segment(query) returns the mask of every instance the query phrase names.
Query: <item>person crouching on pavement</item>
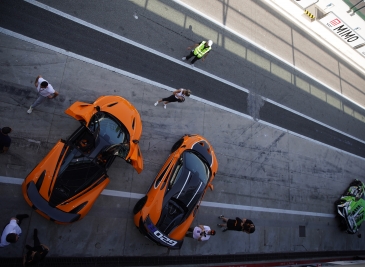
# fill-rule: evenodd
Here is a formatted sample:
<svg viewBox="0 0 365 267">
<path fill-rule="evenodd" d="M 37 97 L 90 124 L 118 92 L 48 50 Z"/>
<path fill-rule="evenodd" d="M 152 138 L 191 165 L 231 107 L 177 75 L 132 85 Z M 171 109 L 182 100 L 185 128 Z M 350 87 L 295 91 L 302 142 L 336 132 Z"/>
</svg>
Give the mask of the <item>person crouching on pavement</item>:
<svg viewBox="0 0 365 267">
<path fill-rule="evenodd" d="M 196 239 L 199 241 L 205 241 L 209 240 L 210 236 L 212 236 L 216 234 L 215 230 L 213 230 L 208 226 L 203 225 L 199 225 L 195 227 L 194 228 L 190 227 L 187 232 L 185 236 L 188 237 Z"/>
<path fill-rule="evenodd" d="M 27 253 L 24 255 L 23 260 L 23 266 L 29 266 L 34 265 L 45 258 L 49 251 L 49 248 L 45 245 L 40 243 L 40 241 L 38 237 L 38 230 L 34 228 L 33 238 L 34 242 L 34 246 L 32 248 L 30 245 L 26 245 Z"/>
<path fill-rule="evenodd" d="M 11 217 L 9 224 L 5 226 L 1 236 L 0 248 L 4 247 L 10 244 L 11 243 L 16 243 L 18 240 L 22 232 L 20 225 L 23 219 L 27 218 L 30 216 L 27 214 L 20 214 L 15 217 Z"/>
<path fill-rule="evenodd" d="M 220 215 L 218 218 L 224 220 L 222 221 L 226 223 L 224 224 L 216 224 L 220 227 L 225 227 L 223 230 L 223 232 L 230 230 L 242 231 L 248 234 L 255 232 L 255 226 L 253 222 L 251 220 L 247 219 L 241 219 L 237 217 L 236 218 L 235 220 L 224 217 L 224 215 Z"/>
</svg>

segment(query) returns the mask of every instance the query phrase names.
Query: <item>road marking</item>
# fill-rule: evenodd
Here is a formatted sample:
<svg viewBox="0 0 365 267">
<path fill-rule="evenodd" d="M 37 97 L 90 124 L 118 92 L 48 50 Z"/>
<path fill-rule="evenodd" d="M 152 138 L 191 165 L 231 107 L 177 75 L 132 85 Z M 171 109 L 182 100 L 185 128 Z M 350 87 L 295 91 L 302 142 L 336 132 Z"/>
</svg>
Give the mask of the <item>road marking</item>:
<svg viewBox="0 0 365 267">
<path fill-rule="evenodd" d="M 42 3 L 38 2 L 34 0 L 24 0 L 24 1 L 55 14 L 102 33 L 132 45 L 149 52 L 171 61 L 187 68 L 192 68 L 189 64 L 182 62 L 182 61 L 164 54 L 158 51 L 141 44 L 109 31 L 90 23 L 56 9 Z M 281 58 L 275 54 L 248 38 L 231 29 L 223 24 L 207 16 L 203 13 L 193 8 L 179 0 L 172 0 L 176 3 L 186 8 L 226 30 L 239 37 L 247 42 L 252 44 L 268 54 L 291 67 L 307 76 L 318 83 L 329 89 L 338 95 L 363 109 L 365 108 L 353 100 L 343 95 L 326 84 L 320 81 L 314 77 Z M 194 67 L 194 71 L 198 72 L 242 91 L 249 93 L 249 90 L 243 87 L 237 85 L 200 69 Z"/>
<path fill-rule="evenodd" d="M 0 183 L 10 184 L 21 185 L 23 183 L 24 179 L 20 178 L 16 178 L 3 176 L 0 176 Z"/>
<path fill-rule="evenodd" d="M 202 11 L 197 10 L 185 3 L 180 0 L 172 0 L 178 4 L 209 21 L 225 30 L 226 30 L 247 42 L 252 44 L 257 47 L 261 50 L 282 62 L 287 65 L 302 73 L 313 80 L 345 99 L 356 105 L 362 109 L 365 109 L 363 106 L 351 99 L 324 83 L 313 76 L 300 69 L 291 63 L 283 59 L 272 52 L 268 50 L 264 47 L 245 36 L 228 27 L 220 22 L 215 20 L 201 12 Z M 311 32 L 307 30 L 302 26 L 301 28 L 308 33 L 313 37 L 318 40 L 317 36 Z M 353 62 L 349 60 L 340 54 L 340 56 L 346 60 L 349 64 L 353 65 Z M 362 72 L 363 70 L 356 65 L 355 67 Z M 265 1 L 272 6 L 274 5 L 269 1 Z M 296 24 L 293 18 L 290 17 L 290 20 Z M 275 8 L 281 13 L 277 7 Z M 290 16 L 286 15 L 287 19 Z M 336 51 L 338 55 L 338 53 L 335 49 L 334 51 Z"/>
<path fill-rule="evenodd" d="M 202 201 L 201 206 L 216 208 L 240 210 L 259 212 L 275 213 L 295 215 L 308 216 L 319 217 L 334 218 L 335 216 L 334 214 L 330 214 L 313 212 L 301 211 L 289 210 L 270 208 L 258 207 L 242 205 L 214 202 Z M 101 194 L 102 195 L 116 197 L 135 199 L 141 199 L 145 194 L 134 193 L 121 191 L 104 189 Z M 19 185 L 23 183 L 24 179 L 20 178 L 16 178 L 10 177 L 0 176 L 0 183 Z"/>
<path fill-rule="evenodd" d="M 90 23 L 56 9 L 42 3 L 38 2 L 34 0 L 24 0 L 24 1 L 55 14 L 102 33 L 132 45 L 149 52 L 171 61 L 187 68 L 192 68 L 189 64 L 182 62 L 182 61 L 164 54 L 141 44 L 109 31 Z M 218 22 L 199 11 L 191 7 L 179 0 L 172 0 L 180 5 L 217 25 L 226 30 L 230 32 L 249 43 L 250 43 L 282 62 L 307 76 L 318 83 L 329 89 L 333 92 L 345 99 L 356 105 L 362 109 L 365 108 L 353 100 L 343 95 L 326 84 L 320 81 L 314 77 L 279 57 L 275 54 L 251 40 L 226 26 L 219 22 Z M 201 73 L 207 76 L 245 92 L 249 93 L 249 90 L 243 87 L 237 85 L 200 69 L 194 67 L 194 71 Z"/>
<path fill-rule="evenodd" d="M 191 68 L 191 66 L 181 61 L 136 42 L 85 21 L 53 8 L 49 6 L 33 0 L 24 0 L 24 1 L 65 18 L 92 29 L 132 45 L 173 62 L 187 68 Z M 246 41 L 253 44 L 262 50 L 286 64 L 295 69 L 301 72 L 312 79 L 321 84 L 345 99 L 364 109 L 362 106 L 323 83 L 298 68 L 290 63 L 285 61 L 269 51 L 254 42 L 222 24 L 210 18 L 199 11 L 192 8 L 179 0 L 173 0 L 178 4 L 192 11 L 226 30 L 231 32 Z M 364 144 L 365 142 L 356 137 L 350 135 L 303 114 L 267 98 L 264 98 L 266 101 L 316 123 Z M 68 53 L 67 55 L 76 58 L 81 57 L 77 59 L 114 71 L 118 70 L 118 69 L 73 53 L 53 46 L 48 45 L 49 47 L 53 47 L 59 50 L 59 53 L 66 54 L 61 52 L 62 51 Z M 204 75 L 212 78 L 249 94 L 249 90 L 219 77 L 194 67 L 194 70 Z M 132 78 L 163 88 L 170 91 L 174 91 L 175 89 L 130 73 L 119 70 L 119 73 Z M 201 98 L 191 97 L 193 99 L 199 100 Z M 32 39 L 40 44 L 41 42 Z M 7 31 L 6 29 L 0 28 L 1 29 Z"/>
<path fill-rule="evenodd" d="M 176 89 L 143 77 L 108 65 L 88 58 L 65 50 L 39 41 L 17 33 L 11 31 L 0 27 L 0 32 L 7 35 L 53 51 L 64 55 L 99 67 L 121 74 L 125 76 L 172 92 L 176 90 Z M 365 158 L 358 156 L 346 151 L 331 146 L 289 130 L 262 120 L 259 120 L 259 124 L 260 123 L 268 126 L 288 133 L 297 136 L 301 138 L 324 146 L 357 158 L 360 159 L 365 160 Z M 265 101 L 269 102 L 282 108 L 323 126 L 334 131 L 353 139 L 365 144 L 365 141 L 364 141 L 340 131 L 332 127 L 322 123 L 296 111 L 288 108 L 280 104 L 265 98 Z M 193 95 L 191 95 L 190 98 L 195 100 L 231 113 L 250 120 L 255 121 L 252 117 L 248 115 L 234 110 L 229 108 L 204 99 Z"/>
<path fill-rule="evenodd" d="M 24 0 L 24 1 L 55 14 L 75 22 L 79 24 L 97 31 L 129 44 L 166 59 L 187 68 L 192 69 L 191 65 L 183 62 L 175 58 L 169 56 L 158 51 L 136 42 L 114 33 L 109 31 L 90 23 L 75 17 L 63 12 L 41 3 L 33 0 Z M 223 79 L 210 73 L 197 68 L 194 68 L 195 71 L 219 81 L 240 90 L 248 93 L 250 91 L 243 87 L 237 85 L 229 81 Z"/>
</svg>

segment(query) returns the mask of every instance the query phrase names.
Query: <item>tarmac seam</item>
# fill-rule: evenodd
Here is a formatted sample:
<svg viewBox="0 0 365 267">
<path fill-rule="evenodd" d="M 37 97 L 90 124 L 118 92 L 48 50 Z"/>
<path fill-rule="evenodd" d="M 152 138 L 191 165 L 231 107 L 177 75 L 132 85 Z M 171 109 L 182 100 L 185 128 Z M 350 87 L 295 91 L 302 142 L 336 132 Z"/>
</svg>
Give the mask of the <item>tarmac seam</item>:
<svg viewBox="0 0 365 267">
<path fill-rule="evenodd" d="M 333 214 L 329 214 L 323 213 L 302 211 L 290 210 L 278 209 L 274 208 L 256 207 L 252 206 L 240 205 L 224 203 L 203 201 L 200 204 L 200 206 L 217 208 L 230 209 L 250 211 L 260 212 L 275 213 L 295 215 L 304 216 L 323 217 L 328 218 L 333 218 L 336 216 Z M 119 197 L 133 199 L 138 199 L 142 198 L 145 194 L 134 193 L 122 191 L 104 189 L 101 194 L 106 196 Z M 16 178 L 10 177 L 0 176 L 0 183 L 20 185 L 23 183 L 24 179 L 22 178 Z"/>
<path fill-rule="evenodd" d="M 173 62 L 180 65 L 191 69 L 192 67 L 188 64 L 181 62 L 181 61 L 138 43 L 92 24 L 44 4 L 33 0 L 23 0 L 26 2 L 53 13 L 85 26 L 122 41 L 142 49 Z M 210 18 L 204 14 L 183 3 L 179 0 L 172 0 L 176 3 L 188 9 L 202 17 L 212 22 L 222 28 L 234 34 L 247 42 L 252 44 L 268 54 L 310 78 L 345 99 L 356 105 L 362 109 L 365 109 L 365 108 L 358 103 L 335 90 L 329 86 L 290 63 L 284 60 L 258 44 L 220 23 Z M 223 79 L 202 70 L 194 68 L 195 71 L 222 82 L 243 91 L 247 93 L 249 92 L 249 90 Z"/>
<path fill-rule="evenodd" d="M 181 0 L 172 0 L 176 3 L 180 5 L 202 17 L 215 24 L 223 29 L 228 31 L 247 42 L 252 44 L 269 55 L 277 59 L 281 62 L 282 62 L 288 66 L 302 73 L 311 79 L 322 85 L 338 95 L 356 105 L 362 109 L 365 109 L 363 106 L 351 99 L 340 93 L 328 85 L 319 80 L 313 76 L 300 69 L 291 63 L 281 58 L 275 54 L 248 38 L 242 35 L 226 26 L 219 22 L 207 16 L 203 13 L 182 2 Z M 307 33 L 310 32 L 305 29 L 304 29 Z M 271 1 L 265 0 L 269 3 Z M 315 37 L 312 33 L 312 37 L 314 37 L 315 39 Z M 305 27 L 301 25 L 302 29 L 303 28 Z M 353 66 L 353 64 L 355 63 L 351 62 Z"/>
<path fill-rule="evenodd" d="M 135 74 L 125 71 L 86 57 L 65 50 L 28 37 L 6 29 L 0 27 L 0 33 L 16 38 L 53 51 L 76 59 L 114 72 L 118 73 L 130 78 L 167 90 L 172 92 L 176 89 Z M 311 118 L 273 101 L 269 99 L 265 98 L 265 102 L 266 101 L 272 104 L 295 114 L 336 132 L 346 136 L 361 143 L 365 144 L 365 142 L 357 138 L 347 134 Z M 325 146 L 355 157 L 362 159 L 364 158 L 351 153 L 315 140 L 297 133 L 281 127 L 262 120 L 258 121 L 263 124 L 286 132 L 315 143 L 320 144 Z M 198 101 L 245 118 L 255 121 L 255 119 L 248 115 L 218 104 L 212 102 L 195 96 L 191 96 L 190 98 Z M 229 81 L 225 83 L 231 84 Z"/>
</svg>

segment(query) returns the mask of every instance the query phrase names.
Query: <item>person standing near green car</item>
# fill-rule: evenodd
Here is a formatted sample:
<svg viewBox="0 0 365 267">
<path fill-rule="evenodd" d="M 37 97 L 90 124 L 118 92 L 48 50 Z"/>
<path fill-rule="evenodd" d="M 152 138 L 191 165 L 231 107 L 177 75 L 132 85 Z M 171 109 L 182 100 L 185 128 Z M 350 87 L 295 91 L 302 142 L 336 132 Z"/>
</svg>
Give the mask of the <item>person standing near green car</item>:
<svg viewBox="0 0 365 267">
<path fill-rule="evenodd" d="M 188 60 L 192 57 L 194 57 L 192 61 L 191 60 L 191 64 L 194 68 L 194 63 L 198 60 L 202 59 L 203 62 L 212 48 L 213 41 L 211 40 L 207 40 L 209 41 L 203 41 L 197 44 L 192 45 L 194 46 L 190 46 L 186 49 L 191 50 L 190 53 L 190 54 L 182 58 L 183 61 Z"/>
</svg>

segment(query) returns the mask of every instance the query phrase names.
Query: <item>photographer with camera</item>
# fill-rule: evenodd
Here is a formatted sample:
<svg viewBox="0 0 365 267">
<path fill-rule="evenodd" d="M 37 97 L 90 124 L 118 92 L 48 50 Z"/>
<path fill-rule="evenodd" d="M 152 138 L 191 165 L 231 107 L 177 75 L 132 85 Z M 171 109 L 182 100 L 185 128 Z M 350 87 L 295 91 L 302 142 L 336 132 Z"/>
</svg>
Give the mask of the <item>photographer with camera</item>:
<svg viewBox="0 0 365 267">
<path fill-rule="evenodd" d="M 251 234 L 255 232 L 255 226 L 253 222 L 249 219 L 244 218 L 242 219 L 238 217 L 237 216 L 235 220 L 233 219 L 229 219 L 224 216 L 225 215 L 222 215 L 218 216 L 218 218 L 223 220 L 224 223 L 222 224 L 217 224 L 217 226 L 222 227 L 220 228 L 224 227 L 223 232 L 227 231 L 228 230 L 242 231 L 248 234 Z"/>
<path fill-rule="evenodd" d="M 199 241 L 207 241 L 210 237 L 211 235 L 215 235 L 215 230 L 210 230 L 212 229 L 208 226 L 203 225 L 199 225 L 193 228 L 191 227 L 187 230 L 186 237 L 188 237 L 196 239 Z"/>
</svg>

